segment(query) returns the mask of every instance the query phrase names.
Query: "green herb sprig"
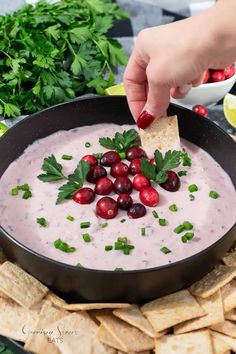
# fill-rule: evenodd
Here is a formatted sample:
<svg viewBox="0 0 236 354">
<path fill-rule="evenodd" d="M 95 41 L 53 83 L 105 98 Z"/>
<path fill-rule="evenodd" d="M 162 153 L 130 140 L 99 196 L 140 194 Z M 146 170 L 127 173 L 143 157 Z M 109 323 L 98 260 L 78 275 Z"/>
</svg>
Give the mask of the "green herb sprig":
<svg viewBox="0 0 236 354">
<path fill-rule="evenodd" d="M 0 113 L 5 117 L 13 117 L 34 112 L 58 103 L 67 101 L 87 92 L 96 92 L 103 95 L 105 89 L 115 83 L 114 70 L 118 64 L 125 65 L 128 61 L 119 42 L 105 35 L 116 20 L 127 17 L 126 13 L 115 3 L 111 0 L 88 0 L 84 1 L 72 0 L 62 0 L 54 3 L 45 0 L 41 0 L 33 5 L 28 4 L 16 12 L 0 17 Z"/>
<path fill-rule="evenodd" d="M 131 147 L 138 146 L 140 146 L 139 134 L 138 133 L 135 129 L 131 129 L 127 131 L 125 131 L 122 133 L 117 132 L 113 138 L 107 137 L 100 138 L 99 141 L 100 145 L 108 149 L 117 151 L 119 153 L 125 152 L 127 150 Z"/>
</svg>

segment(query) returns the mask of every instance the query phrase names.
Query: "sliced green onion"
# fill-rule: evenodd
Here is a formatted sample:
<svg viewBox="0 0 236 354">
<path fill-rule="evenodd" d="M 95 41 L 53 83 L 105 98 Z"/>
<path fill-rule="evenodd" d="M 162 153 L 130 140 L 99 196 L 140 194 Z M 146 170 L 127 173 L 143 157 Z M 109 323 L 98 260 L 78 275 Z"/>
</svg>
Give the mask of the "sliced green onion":
<svg viewBox="0 0 236 354">
<path fill-rule="evenodd" d="M 89 221 L 85 222 L 81 222 L 80 225 L 81 230 L 82 229 L 89 228 L 91 226 L 91 222 Z"/>
<path fill-rule="evenodd" d="M 90 142 L 86 142 L 85 145 L 86 149 L 87 148 L 91 147 L 91 143 Z"/>
<path fill-rule="evenodd" d="M 13 196 L 17 196 L 19 193 L 19 191 L 17 187 L 13 188 L 11 191 L 11 195 Z"/>
<path fill-rule="evenodd" d="M 214 199 L 220 198 L 219 197 L 219 193 L 215 191 L 211 190 L 209 193 L 209 197 L 210 197 Z"/>
<path fill-rule="evenodd" d="M 32 197 L 32 192 L 30 190 L 26 190 L 23 194 L 22 198 L 26 200 Z"/>
<path fill-rule="evenodd" d="M 22 184 L 24 185 L 17 186 L 18 190 L 27 191 L 31 190 L 30 189 L 29 185 L 27 184 Z"/>
<path fill-rule="evenodd" d="M 58 239 L 54 241 L 54 244 L 55 248 L 59 249 L 60 250 L 67 253 L 71 253 L 76 251 L 76 248 L 74 247 L 70 247 L 67 243 L 62 241 L 61 239 Z"/>
<path fill-rule="evenodd" d="M 45 218 L 43 217 L 39 217 L 41 218 L 37 218 L 36 220 L 39 225 L 43 227 L 46 227 L 47 226 L 47 222 Z"/>
<path fill-rule="evenodd" d="M 169 206 L 169 210 L 173 212 L 177 212 L 178 210 L 178 209 L 176 205 L 177 204 L 173 204 Z"/>
<path fill-rule="evenodd" d="M 103 154 L 104 153 L 94 153 L 93 156 L 100 160 L 102 158 Z"/>
<path fill-rule="evenodd" d="M 174 232 L 178 234 L 184 231 L 185 231 L 185 226 L 182 224 L 178 225 L 174 230 Z"/>
<path fill-rule="evenodd" d="M 182 242 L 185 243 L 187 243 L 190 239 L 191 241 L 194 236 L 194 233 L 188 233 L 190 232 L 186 233 L 181 237 Z"/>
<path fill-rule="evenodd" d="M 124 245 L 123 242 L 120 242 L 116 241 L 114 246 L 115 250 L 123 250 L 124 249 Z"/>
<path fill-rule="evenodd" d="M 123 223 L 127 220 L 125 219 L 121 219 L 120 222 Z"/>
<path fill-rule="evenodd" d="M 183 225 L 186 231 L 187 230 L 192 230 L 193 228 L 193 224 L 188 221 L 184 221 Z"/>
<path fill-rule="evenodd" d="M 126 154 L 123 150 L 123 152 L 120 152 L 119 155 L 121 159 L 122 160 L 126 159 Z"/>
<path fill-rule="evenodd" d="M 106 223 L 104 223 L 100 224 L 101 229 L 102 228 L 106 228 L 108 225 L 107 221 Z"/>
<path fill-rule="evenodd" d="M 70 215 L 69 215 L 65 218 L 70 221 L 74 221 L 74 217 Z"/>
<path fill-rule="evenodd" d="M 146 232 L 146 229 L 145 228 L 141 228 L 141 235 L 144 236 L 145 236 Z"/>
<path fill-rule="evenodd" d="M 198 186 L 195 184 L 191 184 L 193 185 L 189 185 L 188 188 L 189 192 L 192 193 L 198 191 Z"/>
<path fill-rule="evenodd" d="M 167 224 L 167 223 L 166 219 L 159 219 L 159 225 L 162 226 L 166 226 Z"/>
<path fill-rule="evenodd" d="M 74 156 L 70 155 L 63 154 L 61 158 L 64 160 L 71 160 L 74 158 L 72 157 Z"/>
<path fill-rule="evenodd" d="M 127 244 L 128 240 L 127 237 L 118 237 L 117 241 L 120 242 Z"/>
<path fill-rule="evenodd" d="M 195 200 L 195 196 L 191 194 L 189 195 L 190 201 L 191 201 Z"/>
<path fill-rule="evenodd" d="M 118 267 L 113 270 L 119 272 L 124 270 L 122 269 L 124 268 L 119 267 Z"/>
<path fill-rule="evenodd" d="M 113 246 L 111 245 L 106 245 L 105 247 L 105 251 L 111 251 L 113 248 Z"/>
<path fill-rule="evenodd" d="M 83 234 L 82 233 L 83 240 L 88 243 L 89 242 L 91 242 L 91 236 L 87 233 Z"/>
<path fill-rule="evenodd" d="M 124 245 L 123 253 L 126 255 L 129 255 L 131 250 L 135 248 L 134 247 L 133 245 Z"/>
<path fill-rule="evenodd" d="M 180 177 L 185 176 L 187 175 L 187 171 L 186 171 L 182 170 L 184 171 L 179 171 L 178 174 Z"/>
<path fill-rule="evenodd" d="M 154 217 L 154 218 L 158 218 L 159 217 L 157 212 L 154 210 L 153 209 L 152 214 Z"/>
<path fill-rule="evenodd" d="M 161 248 L 160 251 L 165 254 L 171 253 L 171 250 L 167 247 L 165 246 Z"/>
</svg>

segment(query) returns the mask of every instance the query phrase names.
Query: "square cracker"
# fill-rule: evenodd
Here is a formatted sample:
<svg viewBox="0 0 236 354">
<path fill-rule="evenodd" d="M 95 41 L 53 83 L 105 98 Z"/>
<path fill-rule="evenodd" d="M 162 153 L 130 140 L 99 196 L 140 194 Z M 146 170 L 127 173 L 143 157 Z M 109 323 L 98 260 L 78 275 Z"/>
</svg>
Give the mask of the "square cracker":
<svg viewBox="0 0 236 354">
<path fill-rule="evenodd" d="M 221 288 L 221 292 L 223 301 L 224 311 L 227 312 L 235 308 L 236 308 L 236 280 L 232 280 L 232 281 Z"/>
<path fill-rule="evenodd" d="M 190 293 L 188 290 L 181 290 L 181 291 L 168 295 L 150 302 L 141 307 L 141 310 L 148 319 L 152 325 L 155 331 L 159 332 L 166 329 L 171 327 L 179 323 L 187 320 L 205 315 L 206 313 L 201 307 L 196 300 Z"/>
<path fill-rule="evenodd" d="M 175 335 L 170 335 L 164 336 L 160 338 L 155 340 L 155 353 L 158 354 L 204 354 L 214 354 L 210 334 L 208 330 L 197 331 L 183 334 Z"/>
<path fill-rule="evenodd" d="M 112 313 L 116 316 L 133 326 L 139 329 L 143 332 L 149 336 L 153 338 L 157 337 L 157 336 L 151 324 L 150 323 L 143 314 L 140 309 L 137 305 L 133 305 L 132 307 L 125 309 L 117 309 Z"/>
<path fill-rule="evenodd" d="M 154 340 L 142 332 L 138 329 L 132 326 L 116 317 L 112 316 L 107 316 L 99 316 L 97 317 L 100 322 L 106 329 L 110 333 L 111 333 L 120 345 L 126 352 L 138 352 L 146 350 L 153 349 L 154 347 Z"/>
<path fill-rule="evenodd" d="M 119 309 L 125 308 L 129 308 L 131 305 L 127 303 L 75 303 L 69 304 L 67 303 L 62 299 L 53 293 L 51 291 L 47 296 L 46 298 L 52 302 L 55 306 L 62 308 L 69 311 L 85 311 L 101 309 L 116 309 L 121 308 Z"/>
<path fill-rule="evenodd" d="M 124 346 L 123 348 L 122 346 L 111 333 L 107 330 L 103 324 L 101 324 L 98 329 L 97 332 L 97 338 L 103 343 L 111 347 L 121 351 L 125 350 Z"/>
<path fill-rule="evenodd" d="M 97 339 L 96 334 L 98 327 L 92 319 L 88 315 L 86 312 L 78 311 L 80 312 L 72 313 L 48 326 L 45 329 L 45 330 L 54 334 L 50 336 L 51 335 L 47 334 L 51 340 L 59 338 L 62 340 L 56 340 L 55 343 L 59 350 L 60 354 L 69 354 L 73 353 L 80 354 L 89 354 L 93 353 L 100 354 L 114 354 L 114 350 L 104 345 Z"/>
<path fill-rule="evenodd" d="M 179 133 L 177 116 L 164 117 L 154 120 L 152 124 L 144 130 L 140 128 L 140 133 L 141 143 L 143 147 L 148 148 L 157 149 L 162 151 L 166 151 L 175 147 L 179 149 L 180 143 Z"/>
<path fill-rule="evenodd" d="M 230 349 L 230 347 L 228 343 L 227 343 L 217 336 L 215 336 L 213 331 L 211 331 L 211 335 L 212 341 L 214 352 L 216 354 L 226 354 Z"/>
<path fill-rule="evenodd" d="M 224 321 L 224 316 L 222 300 L 220 289 L 218 292 L 209 297 L 205 299 L 200 298 L 196 298 L 200 306 L 206 311 L 206 315 L 205 316 L 189 320 L 179 324 L 174 327 L 174 333 L 177 334 L 188 332 L 206 327 L 219 323 L 223 321 Z"/>
<path fill-rule="evenodd" d="M 6 336 L 19 341 L 26 341 L 30 331 L 34 326 L 36 320 L 37 320 L 40 309 L 39 308 L 31 309 L 27 309 L 20 306 L 12 300 L 4 298 L 0 298 L 0 335 Z"/>
<path fill-rule="evenodd" d="M 213 294 L 222 287 L 226 284 L 230 282 L 235 276 L 236 278 L 236 266 L 217 265 L 214 269 L 200 280 L 192 285 L 190 288 L 190 292 L 194 295 L 204 298 L 205 298 Z"/>
<path fill-rule="evenodd" d="M 231 253 L 228 253 L 224 258 L 223 256 L 223 261 L 226 265 L 231 266 L 236 266 L 236 251 L 235 251 Z"/>
<path fill-rule="evenodd" d="M 30 308 L 41 301 L 48 291 L 48 288 L 45 286 L 32 276 L 20 268 L 16 265 L 8 261 L 7 261 L 0 266 L 0 291 L 1 291 L 20 305 L 26 308 Z"/>
<path fill-rule="evenodd" d="M 215 325 L 211 326 L 210 328 L 215 331 L 219 332 L 231 337 L 236 338 L 236 323 L 233 322 L 228 320 L 225 320 L 225 321 Z"/>
<path fill-rule="evenodd" d="M 55 354 L 59 354 L 59 351 L 55 344 L 50 342 L 44 331 L 47 326 L 60 319 L 66 316 L 67 312 L 64 310 L 58 309 L 53 306 L 48 302 L 45 302 L 42 307 L 37 320 L 32 329 L 32 333 L 28 337 L 24 347 L 25 350 L 35 352 L 33 353 L 42 354 L 46 353 Z"/>
<path fill-rule="evenodd" d="M 225 313 L 225 319 L 232 320 L 232 321 L 236 321 L 236 308 L 234 309 L 233 309 L 230 311 Z"/>
<path fill-rule="evenodd" d="M 218 338 L 219 339 L 220 339 L 228 344 L 230 348 L 233 352 L 236 352 L 236 339 L 220 333 L 213 331 L 211 331 L 211 335 Z"/>
</svg>

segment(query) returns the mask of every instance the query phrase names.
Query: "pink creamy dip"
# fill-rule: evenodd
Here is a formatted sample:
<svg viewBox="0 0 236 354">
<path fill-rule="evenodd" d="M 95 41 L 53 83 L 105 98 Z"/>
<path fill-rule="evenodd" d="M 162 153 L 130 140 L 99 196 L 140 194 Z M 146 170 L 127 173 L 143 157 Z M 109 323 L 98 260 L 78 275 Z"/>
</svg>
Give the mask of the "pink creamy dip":
<svg viewBox="0 0 236 354">
<path fill-rule="evenodd" d="M 228 175 L 210 155 L 198 147 L 186 141 L 181 141 L 182 145 L 188 152 L 192 160 L 192 167 L 180 167 L 176 170 L 188 170 L 188 175 L 181 177 L 181 187 L 179 191 L 171 193 L 156 185 L 160 195 L 160 204 L 155 208 L 147 208 L 147 213 L 145 217 L 134 220 L 128 218 L 126 212 L 120 210 L 116 218 L 108 221 L 99 218 L 95 214 L 96 202 L 101 196 L 96 196 L 95 202 L 89 205 L 79 205 L 72 200 L 66 201 L 58 205 L 55 204 L 59 186 L 65 183 L 63 181 L 44 183 L 38 180 L 36 176 L 41 173 L 43 159 L 53 153 L 62 165 L 66 174 L 72 173 L 83 155 L 108 151 L 98 143 L 99 137 L 113 137 L 116 132 L 130 129 L 132 126 L 121 126 L 109 124 L 101 124 L 74 129 L 69 131 L 61 131 L 35 142 L 15 161 L 8 168 L 0 180 L 0 225 L 20 242 L 38 253 L 61 262 L 73 265 L 80 263 L 83 267 L 95 269 L 112 270 L 118 267 L 127 270 L 149 268 L 168 264 L 191 256 L 206 248 L 221 238 L 233 225 L 235 221 L 236 199 L 235 189 Z M 114 250 L 108 252 L 104 249 L 106 245 L 114 244 L 118 236 L 127 236 L 129 241 L 136 248 L 128 255 L 124 255 L 122 251 Z M 178 235 L 173 232 L 174 228 L 186 220 L 190 221 L 193 225 L 194 238 L 186 244 L 180 240 L 183 233 Z M 14 196 L 10 194 L 12 187 L 26 183 L 30 185 L 34 197 L 27 200 L 22 199 L 22 195 Z M 54 247 L 54 241 L 59 238 L 77 249 L 75 253 L 64 253 Z M 194 193 L 195 200 L 190 201 L 188 188 L 189 184 L 197 184 L 199 191 Z M 158 220 L 152 216 L 152 210 L 156 210 L 160 218 L 165 218 L 168 222 L 167 226 L 160 226 Z M 45 217 L 48 222 L 48 227 L 41 227 L 35 220 L 40 217 Z M 82 233 L 90 233 L 93 242 L 85 243 L 82 237 Z M 215 190 L 221 195 L 217 200 L 209 197 L 209 190 Z M 92 225 L 87 229 L 80 229 L 80 223 L 90 221 Z M 65 161 L 60 158 L 65 153 L 73 156 L 73 160 Z M 166 255 L 159 250 L 164 246 L 168 247 L 172 252 Z M 178 208 L 178 212 L 171 212 L 168 207 L 175 203 Z M 132 192 L 133 202 L 139 202 L 138 192 Z M 69 214 L 76 219 L 72 222 L 66 219 Z M 141 237 L 141 228 L 146 228 L 146 235 Z M 108 227 L 104 228 L 100 226 L 103 222 L 108 222 Z M 85 148 L 86 141 L 91 142 L 91 147 Z M 86 182 L 85 186 L 94 187 Z M 126 219 L 125 223 L 121 223 L 122 219 Z"/>
</svg>

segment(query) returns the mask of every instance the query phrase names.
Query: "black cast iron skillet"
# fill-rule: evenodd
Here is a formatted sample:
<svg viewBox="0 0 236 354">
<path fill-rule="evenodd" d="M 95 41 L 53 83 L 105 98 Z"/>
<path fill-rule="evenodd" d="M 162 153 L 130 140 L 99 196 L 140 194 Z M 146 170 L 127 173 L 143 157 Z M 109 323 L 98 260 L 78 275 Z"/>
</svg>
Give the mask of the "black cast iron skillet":
<svg viewBox="0 0 236 354">
<path fill-rule="evenodd" d="M 70 298 L 85 301 L 127 301 L 135 303 L 142 302 L 176 291 L 193 283 L 213 268 L 216 263 L 229 249 L 236 238 L 236 223 L 220 240 L 198 254 L 175 263 L 151 269 L 121 272 L 80 269 L 49 259 L 29 249 L 15 239 L 0 227 L 0 243 L 9 259 L 18 262 L 23 268 L 50 287 L 66 294 L 70 294 Z M 25 119 L 12 128 L 0 141 L 0 176 L 2 175 L 10 163 L 20 156 L 25 148 L 36 140 L 63 129 L 68 130 L 78 126 L 89 125 L 103 122 L 121 124 L 134 123 L 129 111 L 125 97 L 96 97 L 83 99 L 56 106 L 35 114 Z M 209 120 L 201 118 L 193 112 L 175 105 L 169 105 L 169 115 L 178 114 L 180 135 L 184 138 L 194 143 L 210 153 L 214 157 L 230 176 L 236 188 L 236 144 L 225 132 Z M 232 211 L 236 219 L 236 210 Z"/>
</svg>

